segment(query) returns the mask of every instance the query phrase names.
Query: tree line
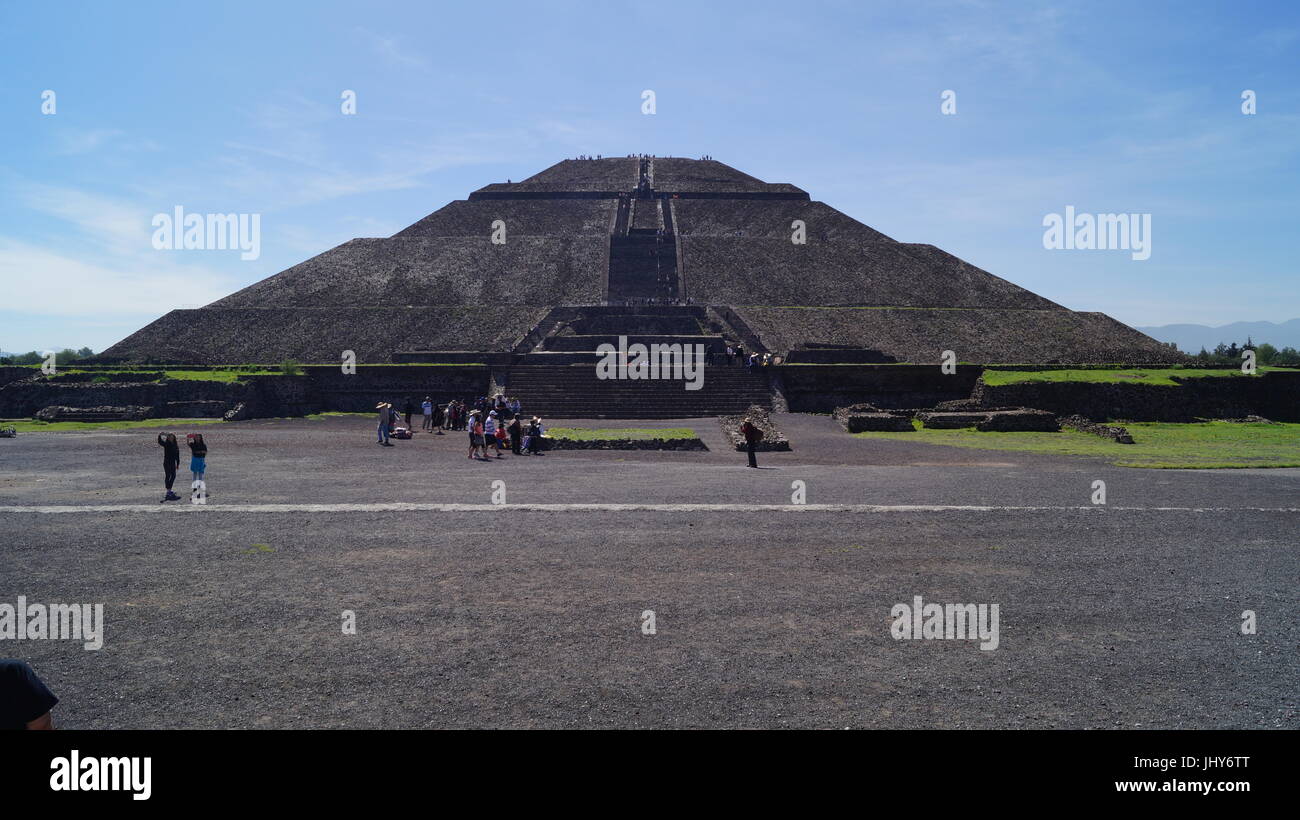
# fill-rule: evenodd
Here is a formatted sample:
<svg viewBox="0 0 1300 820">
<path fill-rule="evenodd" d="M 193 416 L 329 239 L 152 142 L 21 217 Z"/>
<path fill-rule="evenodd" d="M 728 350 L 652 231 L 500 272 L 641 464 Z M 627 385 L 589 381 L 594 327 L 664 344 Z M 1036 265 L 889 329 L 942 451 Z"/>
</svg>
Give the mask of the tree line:
<svg viewBox="0 0 1300 820">
<path fill-rule="evenodd" d="M 26 353 L 0 356 L 0 365 L 31 365 L 44 363 L 46 356 L 44 352 L 30 351 Z M 64 366 L 81 359 L 87 358 L 94 355 L 94 351 L 87 346 L 77 350 L 66 348 L 55 353 L 55 363 L 59 366 Z"/>
<path fill-rule="evenodd" d="M 1212 351 L 1208 351 L 1203 347 L 1193 358 L 1199 363 L 1215 365 L 1219 364 L 1237 366 L 1241 364 L 1243 350 L 1255 350 L 1256 363 L 1262 365 L 1300 365 L 1300 351 L 1290 346 L 1279 349 L 1268 343 L 1255 344 L 1248 336 L 1247 342 L 1241 345 L 1234 342 L 1227 344 L 1221 343 Z"/>
</svg>

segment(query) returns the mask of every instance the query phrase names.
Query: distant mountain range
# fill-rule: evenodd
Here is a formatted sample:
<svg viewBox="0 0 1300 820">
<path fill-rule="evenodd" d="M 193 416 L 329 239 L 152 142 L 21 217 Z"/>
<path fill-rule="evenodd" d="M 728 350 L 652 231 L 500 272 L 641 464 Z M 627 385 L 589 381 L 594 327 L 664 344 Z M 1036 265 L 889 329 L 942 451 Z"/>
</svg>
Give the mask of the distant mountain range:
<svg viewBox="0 0 1300 820">
<path fill-rule="evenodd" d="M 1193 354 L 1199 352 L 1202 347 L 1211 352 L 1218 344 L 1244 343 L 1248 337 L 1257 344 L 1266 342 L 1279 349 L 1286 347 L 1300 348 L 1300 317 L 1279 323 L 1265 321 L 1247 322 L 1236 322 L 1216 327 L 1196 324 L 1174 324 L 1159 326 L 1135 327 L 1140 331 L 1162 342 L 1174 342 L 1181 351 Z"/>
</svg>

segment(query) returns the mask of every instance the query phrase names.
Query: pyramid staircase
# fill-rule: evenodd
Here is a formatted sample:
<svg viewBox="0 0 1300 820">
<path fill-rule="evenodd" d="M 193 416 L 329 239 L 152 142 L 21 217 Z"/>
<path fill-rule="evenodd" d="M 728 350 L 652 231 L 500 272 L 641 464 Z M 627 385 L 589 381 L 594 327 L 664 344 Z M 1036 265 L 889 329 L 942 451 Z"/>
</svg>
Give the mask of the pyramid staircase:
<svg viewBox="0 0 1300 820">
<path fill-rule="evenodd" d="M 771 406 L 766 374 L 748 372 L 745 368 L 720 365 L 704 365 L 701 390 L 686 390 L 684 381 L 667 379 L 653 380 L 601 380 L 593 365 L 549 366 L 526 366 L 511 367 L 505 393 L 519 398 L 526 413 L 547 418 L 649 419 L 688 418 L 743 413 L 750 405 Z"/>
<path fill-rule="evenodd" d="M 520 399 L 527 413 L 554 418 L 683 418 L 740 413 L 753 404 L 770 407 L 771 400 L 768 375 L 738 366 L 727 366 L 724 352 L 729 332 L 699 306 L 596 306 L 577 308 L 573 318 L 555 323 L 550 333 L 508 373 L 505 392 Z M 626 345 L 681 345 L 683 351 L 713 350 L 715 364 L 703 364 L 702 388 L 688 391 L 683 379 L 601 379 L 596 366 L 601 357 L 596 350 L 605 343 L 618 349 L 621 337 L 626 337 Z"/>
</svg>

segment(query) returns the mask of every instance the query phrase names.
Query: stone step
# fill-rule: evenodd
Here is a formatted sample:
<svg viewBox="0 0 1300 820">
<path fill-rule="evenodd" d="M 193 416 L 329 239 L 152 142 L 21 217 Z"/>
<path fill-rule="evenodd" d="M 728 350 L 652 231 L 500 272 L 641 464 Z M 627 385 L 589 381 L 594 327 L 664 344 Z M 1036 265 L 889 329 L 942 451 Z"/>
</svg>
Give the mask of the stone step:
<svg viewBox="0 0 1300 820">
<path fill-rule="evenodd" d="M 595 366 L 573 366 L 524 366 L 511 369 L 505 392 L 520 399 L 526 413 L 559 418 L 681 418 L 736 414 L 755 404 L 768 407 L 771 400 L 766 373 L 752 373 L 741 367 L 704 366 L 702 389 L 690 391 L 682 380 L 599 379 Z"/>
<path fill-rule="evenodd" d="M 648 346 L 653 344 L 668 345 L 682 345 L 684 350 L 693 350 L 693 345 L 703 345 L 706 350 L 710 349 L 724 353 L 726 341 L 719 335 L 654 335 L 638 334 L 626 336 L 626 345 L 642 344 Z M 601 344 L 608 344 L 618 348 L 621 334 L 575 334 L 552 336 L 544 341 L 544 351 L 596 351 Z"/>
</svg>

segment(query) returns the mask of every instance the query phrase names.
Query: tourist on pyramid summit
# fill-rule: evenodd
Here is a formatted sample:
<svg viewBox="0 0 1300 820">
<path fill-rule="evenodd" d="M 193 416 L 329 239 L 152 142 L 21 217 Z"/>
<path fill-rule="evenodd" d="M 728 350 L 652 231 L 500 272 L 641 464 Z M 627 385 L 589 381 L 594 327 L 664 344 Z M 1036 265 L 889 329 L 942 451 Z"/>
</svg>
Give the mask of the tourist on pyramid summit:
<svg viewBox="0 0 1300 820">
<path fill-rule="evenodd" d="M 414 410 L 414 406 L 411 398 L 408 396 L 405 400 L 403 410 L 405 420 L 405 424 L 408 429 L 411 427 L 411 417 Z"/>
<path fill-rule="evenodd" d="M 521 411 L 521 403 L 517 397 L 512 397 L 509 402 L 508 405 L 511 412 L 516 417 L 520 415 Z"/>
<path fill-rule="evenodd" d="M 432 431 L 434 424 L 433 425 L 434 406 L 430 397 L 426 396 L 420 407 L 423 415 L 422 431 Z"/>
</svg>

